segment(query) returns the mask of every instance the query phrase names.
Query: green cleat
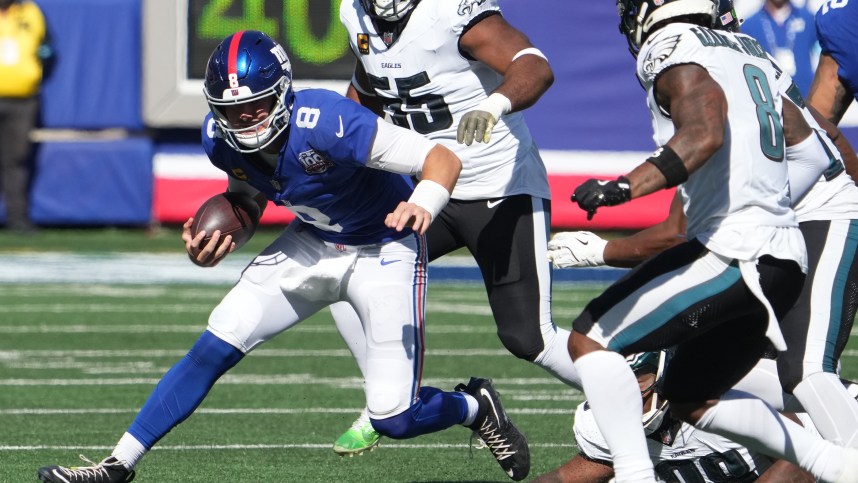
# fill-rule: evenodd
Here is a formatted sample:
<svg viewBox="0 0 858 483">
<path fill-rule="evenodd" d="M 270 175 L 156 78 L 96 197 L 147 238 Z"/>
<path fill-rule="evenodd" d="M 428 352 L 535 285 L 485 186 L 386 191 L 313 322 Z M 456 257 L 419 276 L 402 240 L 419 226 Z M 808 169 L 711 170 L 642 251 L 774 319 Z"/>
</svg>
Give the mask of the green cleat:
<svg viewBox="0 0 858 483">
<path fill-rule="evenodd" d="M 360 455 L 368 450 L 372 451 L 379 443 L 381 435 L 373 429 L 365 408 L 349 429 L 340 436 L 335 442 L 333 446 L 333 451 L 339 455 L 352 457 L 355 455 Z"/>
</svg>

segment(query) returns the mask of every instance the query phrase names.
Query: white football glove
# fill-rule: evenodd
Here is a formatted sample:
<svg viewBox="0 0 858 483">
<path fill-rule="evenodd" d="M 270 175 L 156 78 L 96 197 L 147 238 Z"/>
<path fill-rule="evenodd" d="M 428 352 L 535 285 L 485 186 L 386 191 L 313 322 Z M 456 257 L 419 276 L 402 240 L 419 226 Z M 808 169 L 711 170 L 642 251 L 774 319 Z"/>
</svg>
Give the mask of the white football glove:
<svg viewBox="0 0 858 483">
<path fill-rule="evenodd" d="M 548 258 L 554 268 L 587 267 L 595 267 L 605 265 L 603 254 L 607 241 L 590 232 L 584 231 L 558 232 L 548 243 Z"/>
</svg>

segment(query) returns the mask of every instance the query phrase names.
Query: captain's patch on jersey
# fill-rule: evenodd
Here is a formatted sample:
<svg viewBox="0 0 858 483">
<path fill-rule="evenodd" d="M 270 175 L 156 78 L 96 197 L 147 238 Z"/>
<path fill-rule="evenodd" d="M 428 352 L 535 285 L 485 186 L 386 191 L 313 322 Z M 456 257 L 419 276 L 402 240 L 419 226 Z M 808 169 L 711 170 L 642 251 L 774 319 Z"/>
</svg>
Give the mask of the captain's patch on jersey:
<svg viewBox="0 0 858 483">
<path fill-rule="evenodd" d="M 673 35 L 662 39 L 658 40 L 651 45 L 643 62 L 642 67 L 642 72 L 648 83 L 652 80 L 656 72 L 660 71 L 659 67 L 663 63 L 675 52 L 680 39 L 682 35 Z"/>
<path fill-rule="evenodd" d="M 368 34 L 364 33 L 357 33 L 357 43 L 358 49 L 360 54 L 365 55 L 369 55 L 369 38 Z"/>
</svg>

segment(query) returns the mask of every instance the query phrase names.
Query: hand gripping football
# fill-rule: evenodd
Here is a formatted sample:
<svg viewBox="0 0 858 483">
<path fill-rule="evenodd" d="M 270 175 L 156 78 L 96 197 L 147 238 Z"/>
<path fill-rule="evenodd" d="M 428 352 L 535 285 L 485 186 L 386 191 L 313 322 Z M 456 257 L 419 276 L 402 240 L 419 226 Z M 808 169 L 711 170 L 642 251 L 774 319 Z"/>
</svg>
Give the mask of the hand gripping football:
<svg viewBox="0 0 858 483">
<path fill-rule="evenodd" d="M 233 192 L 224 192 L 210 198 L 198 209 L 191 227 L 191 234 L 194 238 L 201 230 L 205 230 L 206 234 L 200 246 L 201 250 L 210 239 L 215 230 L 221 230 L 221 240 L 227 235 L 232 235 L 232 240 L 238 249 L 246 243 L 253 235 L 258 224 L 260 216 L 260 207 L 253 198 L 245 193 Z"/>
</svg>

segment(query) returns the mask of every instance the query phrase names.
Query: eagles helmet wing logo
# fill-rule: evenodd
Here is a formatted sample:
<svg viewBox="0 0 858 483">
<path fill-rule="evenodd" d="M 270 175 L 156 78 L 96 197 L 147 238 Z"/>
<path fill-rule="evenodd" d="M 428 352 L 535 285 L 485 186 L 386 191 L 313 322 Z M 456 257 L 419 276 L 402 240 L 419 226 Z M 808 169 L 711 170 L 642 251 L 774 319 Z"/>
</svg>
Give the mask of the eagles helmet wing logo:
<svg viewBox="0 0 858 483">
<path fill-rule="evenodd" d="M 649 49 L 642 65 L 642 71 L 645 76 L 647 83 L 651 82 L 659 66 L 671 56 L 675 51 L 682 35 L 674 35 L 656 41 Z"/>
<path fill-rule="evenodd" d="M 463 16 L 472 13 L 475 5 L 479 6 L 483 4 L 486 0 L 461 0 L 458 9 L 458 15 Z"/>
</svg>

